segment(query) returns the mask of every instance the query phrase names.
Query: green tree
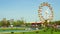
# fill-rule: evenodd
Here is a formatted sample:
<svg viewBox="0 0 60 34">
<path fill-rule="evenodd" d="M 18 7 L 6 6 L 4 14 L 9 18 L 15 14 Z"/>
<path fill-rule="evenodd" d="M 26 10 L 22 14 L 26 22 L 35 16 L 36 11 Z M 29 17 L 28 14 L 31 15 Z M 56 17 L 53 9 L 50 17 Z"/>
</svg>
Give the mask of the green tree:
<svg viewBox="0 0 60 34">
<path fill-rule="evenodd" d="M 7 27 L 7 22 L 6 18 L 2 18 L 4 19 L 0 22 L 2 22 L 2 26 L 5 27 Z"/>
<path fill-rule="evenodd" d="M 10 25 L 10 23 L 8 19 L 7 21 L 7 27 L 11 26 Z"/>
</svg>

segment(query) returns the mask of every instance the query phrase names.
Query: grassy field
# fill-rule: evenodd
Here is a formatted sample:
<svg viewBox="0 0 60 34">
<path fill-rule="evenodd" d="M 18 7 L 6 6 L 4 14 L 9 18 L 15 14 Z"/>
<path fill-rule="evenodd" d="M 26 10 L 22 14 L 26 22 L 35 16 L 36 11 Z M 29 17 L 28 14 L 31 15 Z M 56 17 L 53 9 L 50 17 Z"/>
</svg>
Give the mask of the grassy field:
<svg viewBox="0 0 60 34">
<path fill-rule="evenodd" d="M 16 28 L 11 29 L 11 28 L 0 28 L 0 34 L 60 34 L 60 32 L 59 31 L 56 32 L 56 31 L 53 30 L 53 31 L 51 29 L 49 29 L 45 31 L 44 30 L 31 30 L 27 32 L 13 32 L 13 30 L 16 31 Z M 24 30 L 24 28 L 22 29 L 21 27 L 20 29 L 18 28 L 19 30 Z M 6 32 L 3 32 L 3 31 L 7 30 Z M 2 30 L 4 30 L 2 31 Z M 9 32 L 8 32 L 9 31 Z"/>
<path fill-rule="evenodd" d="M 10 33 L 6 32 L 5 33 L 3 32 L 4 33 L 1 32 L 0 34 L 60 34 L 60 32 L 52 32 L 54 33 L 48 32 L 39 31 L 37 32 L 16 32 L 12 33 L 14 32 L 8 32 Z"/>
</svg>

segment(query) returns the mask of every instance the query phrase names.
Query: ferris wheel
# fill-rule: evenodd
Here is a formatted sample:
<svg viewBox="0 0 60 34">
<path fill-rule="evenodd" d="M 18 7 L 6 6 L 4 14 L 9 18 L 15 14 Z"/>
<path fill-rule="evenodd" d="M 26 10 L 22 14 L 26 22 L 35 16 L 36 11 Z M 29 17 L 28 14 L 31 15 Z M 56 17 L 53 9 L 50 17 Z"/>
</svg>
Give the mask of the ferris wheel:
<svg viewBox="0 0 60 34">
<path fill-rule="evenodd" d="M 41 3 L 41 5 L 39 6 L 39 9 L 38 9 L 38 15 L 41 21 L 43 21 L 44 22 L 45 20 L 52 20 L 53 19 L 53 8 L 50 6 L 50 4 L 48 4 L 47 2 L 43 2 L 43 3 Z M 43 12 L 43 9 L 46 9 L 42 7 L 49 7 L 47 9 L 49 9 L 49 10 L 46 10 Z M 45 13 L 44 15 L 42 14 Z M 45 16 L 45 19 L 44 16 Z M 51 10 L 49 11 L 49 10 Z M 46 15 L 46 16 L 45 15 Z M 48 16 L 48 17 L 47 17 Z"/>
</svg>

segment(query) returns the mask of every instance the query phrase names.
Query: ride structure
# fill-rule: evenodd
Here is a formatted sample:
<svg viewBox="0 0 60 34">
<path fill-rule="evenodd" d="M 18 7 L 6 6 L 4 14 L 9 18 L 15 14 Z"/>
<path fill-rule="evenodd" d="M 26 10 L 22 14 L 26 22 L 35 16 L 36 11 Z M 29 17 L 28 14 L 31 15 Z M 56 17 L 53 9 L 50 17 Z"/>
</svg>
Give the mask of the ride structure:
<svg viewBox="0 0 60 34">
<path fill-rule="evenodd" d="M 53 17 L 55 17 L 53 16 L 53 9 L 51 6 L 48 2 L 43 2 L 43 3 L 41 3 L 41 5 L 39 6 L 39 9 L 38 9 L 38 16 L 40 20 L 43 22 L 44 25 L 46 26 L 47 24 L 49 24 L 50 21 L 53 20 Z M 45 9 L 47 7 L 47 9 Z M 43 13 L 45 13 L 44 15 Z M 45 9 L 45 10 L 44 9 Z M 45 11 L 46 10 L 46 11 Z M 44 11 L 44 12 L 43 11 Z"/>
</svg>

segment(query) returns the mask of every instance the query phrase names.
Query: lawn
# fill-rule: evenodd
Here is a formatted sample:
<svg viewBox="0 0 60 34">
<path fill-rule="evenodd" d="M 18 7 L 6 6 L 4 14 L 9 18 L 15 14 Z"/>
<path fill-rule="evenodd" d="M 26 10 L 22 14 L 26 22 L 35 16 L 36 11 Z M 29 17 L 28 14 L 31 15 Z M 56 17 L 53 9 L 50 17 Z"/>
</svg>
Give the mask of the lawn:
<svg viewBox="0 0 60 34">
<path fill-rule="evenodd" d="M 60 34 L 60 32 L 58 30 L 57 32 L 53 30 L 53 32 L 51 29 L 45 30 L 47 31 L 41 30 L 32 30 L 25 32 L 17 32 L 18 31 L 15 29 L 6 28 L 8 29 L 4 28 L 5 29 L 0 28 L 0 34 Z M 3 30 L 6 30 L 6 32 L 1 31 Z M 16 32 L 12 32 L 13 30 L 16 31 Z M 20 28 L 19 30 L 21 31 Z M 8 33 L 8 31 L 9 31 L 9 32 Z"/>
<path fill-rule="evenodd" d="M 46 32 L 40 31 L 38 32 L 18 32 L 10 33 L 12 32 L 7 33 L 9 32 L 5 33 L 0 33 L 1 34 L 60 34 L 60 32 L 56 32 L 50 33 L 52 32 Z"/>
<path fill-rule="evenodd" d="M 52 31 L 54 32 L 49 31 L 43 32 L 45 31 L 31 31 L 29 32 L 1 32 L 0 34 L 60 34 L 60 32 L 58 32 Z"/>
</svg>

